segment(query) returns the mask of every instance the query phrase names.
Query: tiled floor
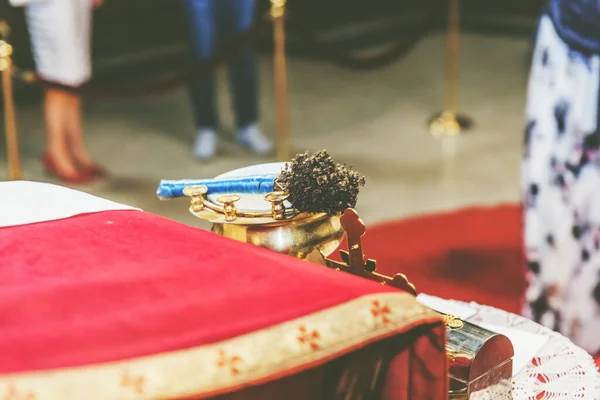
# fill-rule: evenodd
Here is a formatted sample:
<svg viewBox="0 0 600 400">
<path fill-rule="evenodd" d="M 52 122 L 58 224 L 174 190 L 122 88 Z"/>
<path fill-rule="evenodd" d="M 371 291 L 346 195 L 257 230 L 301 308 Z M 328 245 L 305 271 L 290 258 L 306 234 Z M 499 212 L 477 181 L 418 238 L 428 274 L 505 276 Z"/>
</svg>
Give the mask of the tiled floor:
<svg viewBox="0 0 600 400">
<path fill-rule="evenodd" d="M 367 184 L 360 196 L 359 212 L 368 224 L 388 219 L 476 204 L 518 201 L 518 177 L 527 71 L 528 43 L 526 39 L 464 35 L 462 44 L 460 109 L 474 119 L 476 125 L 472 132 L 455 139 L 435 139 L 427 133 L 425 121 L 441 104 L 444 37 L 437 35 L 426 38 L 404 59 L 386 68 L 370 72 L 352 72 L 320 62 L 293 59 L 289 61 L 292 136 L 294 152 L 326 148 L 337 158 L 367 175 Z M 185 90 L 179 90 L 164 96 L 122 101 L 88 101 L 86 107 L 87 138 L 92 152 L 114 172 L 112 179 L 82 189 L 117 201 L 127 203 L 187 223 L 199 223 L 188 215 L 186 200 L 161 202 L 155 198 L 155 188 L 161 178 L 209 177 L 240 166 L 275 160 L 248 155 L 231 144 L 231 118 L 225 80 L 222 80 L 221 101 L 225 129 L 221 155 L 210 163 L 198 163 L 192 158 L 190 150 L 194 132 Z M 19 125 L 26 180 L 46 180 L 37 159 L 44 142 L 39 106 L 19 107 Z M 263 58 L 261 62 L 263 127 L 270 136 L 274 134 L 274 105 L 271 58 Z M 0 176 L 6 177 L 6 168 L 1 165 Z"/>
</svg>

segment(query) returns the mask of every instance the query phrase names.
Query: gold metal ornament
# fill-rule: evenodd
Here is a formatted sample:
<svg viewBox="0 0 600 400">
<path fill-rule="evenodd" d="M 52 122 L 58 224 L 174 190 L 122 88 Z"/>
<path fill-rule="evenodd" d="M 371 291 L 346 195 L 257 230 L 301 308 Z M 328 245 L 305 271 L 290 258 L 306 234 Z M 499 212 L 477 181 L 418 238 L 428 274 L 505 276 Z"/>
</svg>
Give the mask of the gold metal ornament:
<svg viewBox="0 0 600 400">
<path fill-rule="evenodd" d="M 240 196 L 235 194 L 221 195 L 214 201 L 208 196 L 206 186 L 192 186 L 184 189 L 184 195 L 190 199 L 190 212 L 195 216 L 212 223 L 211 231 L 220 235 L 243 242 L 252 244 L 301 259 L 325 265 L 325 258 L 338 248 L 344 235 L 344 231 L 340 221 L 340 216 L 333 216 L 323 213 L 312 214 L 299 212 L 292 208 L 286 208 L 284 204 L 288 196 L 285 192 L 277 191 L 264 195 L 265 203 L 270 203 L 270 210 L 258 211 L 239 209 L 235 204 L 240 200 Z"/>
<path fill-rule="evenodd" d="M 326 258 L 326 265 L 330 268 L 340 271 L 348 272 L 354 275 L 378 282 L 383 285 L 389 285 L 404 290 L 412 295 L 416 296 L 417 292 L 415 286 L 407 279 L 406 275 L 399 273 L 391 277 L 376 272 L 376 261 L 365 257 L 362 246 L 362 237 L 366 232 L 366 227 L 354 209 L 350 208 L 343 213 L 341 219 L 341 223 L 345 232 L 349 251 L 339 250 L 343 263 Z"/>
<path fill-rule="evenodd" d="M 183 191 L 184 195 L 189 198 L 191 202 L 191 206 L 190 210 L 193 212 L 199 212 L 204 210 L 204 195 L 208 192 L 208 188 L 205 186 L 192 186 L 186 187 Z"/>
<path fill-rule="evenodd" d="M 464 323 L 459 317 L 452 315 L 447 314 L 443 316 L 444 322 L 447 327 L 451 329 L 459 329 L 463 327 Z"/>
<path fill-rule="evenodd" d="M 17 180 L 22 179 L 22 173 L 20 159 L 15 108 L 14 102 L 12 82 L 12 58 L 13 49 L 6 39 L 10 33 L 10 27 L 6 21 L 0 19 L 0 72 L 2 75 L 2 79 L 5 131 L 7 151 L 9 176 L 11 180 Z"/>
<path fill-rule="evenodd" d="M 271 9 L 270 14 L 273 19 L 279 18 L 284 16 L 286 3 L 286 0 L 271 0 Z"/>
<path fill-rule="evenodd" d="M 288 199 L 289 195 L 287 193 L 280 191 L 270 193 L 265 196 L 265 200 L 271 203 L 271 210 L 273 219 L 278 220 L 283 220 L 285 217 L 285 209 L 284 202 Z"/>
<path fill-rule="evenodd" d="M 0 71 L 4 71 L 8 70 L 12 63 L 11 57 L 13 52 L 13 48 L 9 43 L 4 40 L 0 40 Z"/>
<path fill-rule="evenodd" d="M 237 209 L 234 203 L 240 200 L 240 196 L 235 194 L 228 194 L 220 196 L 217 200 L 218 202 L 223 204 L 223 212 L 225 216 L 225 220 L 228 222 L 234 222 L 237 218 Z"/>
<path fill-rule="evenodd" d="M 428 121 L 429 132 L 435 136 L 457 136 L 469 129 L 472 125 L 471 119 L 458 113 L 459 72 L 460 20 L 460 0 L 450 0 L 449 11 L 447 39 L 445 61 L 444 86 L 444 111 L 436 114 Z"/>
</svg>

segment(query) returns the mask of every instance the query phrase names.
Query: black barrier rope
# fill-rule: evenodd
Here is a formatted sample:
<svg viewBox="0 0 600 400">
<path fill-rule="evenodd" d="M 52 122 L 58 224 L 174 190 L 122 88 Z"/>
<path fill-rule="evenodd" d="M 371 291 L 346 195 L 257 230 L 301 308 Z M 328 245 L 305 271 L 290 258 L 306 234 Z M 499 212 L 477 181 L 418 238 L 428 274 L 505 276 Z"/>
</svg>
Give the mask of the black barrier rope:
<svg viewBox="0 0 600 400">
<path fill-rule="evenodd" d="M 222 65 L 232 61 L 248 46 L 263 29 L 270 25 L 270 17 L 256 19 L 251 27 L 228 46 L 220 47 L 210 59 L 190 65 L 159 81 L 154 81 L 148 85 L 120 85 L 116 87 L 99 87 L 92 82 L 77 88 L 39 79 L 24 79 L 25 83 L 33 84 L 37 83 L 45 87 L 53 87 L 68 91 L 76 91 L 85 96 L 96 98 L 135 98 L 166 93 L 195 81 L 204 79 Z M 323 57 L 334 64 L 348 68 L 362 70 L 369 70 L 386 66 L 407 54 L 421 38 L 433 28 L 439 11 L 443 7 L 434 7 L 421 18 L 417 29 L 408 36 L 396 43 L 389 49 L 382 53 L 370 56 L 359 56 L 341 51 L 330 44 L 323 41 L 316 32 L 301 22 L 301 18 L 292 19 L 291 29 L 297 30 L 301 36 L 308 40 Z"/>
<path fill-rule="evenodd" d="M 386 66 L 394 62 L 405 55 L 419 42 L 421 38 L 435 27 L 438 20 L 439 14 L 441 7 L 433 6 L 420 20 L 417 24 L 417 28 L 406 37 L 395 43 L 387 50 L 378 54 L 366 56 L 362 56 L 344 52 L 338 49 L 333 45 L 327 43 L 321 39 L 317 33 L 302 22 L 302 18 L 297 18 L 292 21 L 291 28 L 298 31 L 323 57 L 333 64 L 351 69 L 362 70 L 370 70 Z"/>
</svg>

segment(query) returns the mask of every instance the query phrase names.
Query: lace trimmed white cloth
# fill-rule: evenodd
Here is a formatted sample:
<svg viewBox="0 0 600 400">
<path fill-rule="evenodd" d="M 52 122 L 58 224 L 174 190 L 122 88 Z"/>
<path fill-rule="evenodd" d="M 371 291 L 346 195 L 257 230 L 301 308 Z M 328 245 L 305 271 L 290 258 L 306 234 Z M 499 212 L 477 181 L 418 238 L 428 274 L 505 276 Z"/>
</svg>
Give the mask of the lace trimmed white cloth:
<svg viewBox="0 0 600 400">
<path fill-rule="evenodd" d="M 526 318 L 491 307 L 478 304 L 450 301 L 458 305 L 467 305 L 475 310 L 476 314 L 469 318 L 470 323 L 485 323 L 519 330 L 548 337 L 547 341 L 534 358 L 513 379 L 512 393 L 515 400 L 584 399 L 596 400 L 600 398 L 600 374 L 592 356 L 584 350 L 578 347 L 567 338 Z"/>
</svg>

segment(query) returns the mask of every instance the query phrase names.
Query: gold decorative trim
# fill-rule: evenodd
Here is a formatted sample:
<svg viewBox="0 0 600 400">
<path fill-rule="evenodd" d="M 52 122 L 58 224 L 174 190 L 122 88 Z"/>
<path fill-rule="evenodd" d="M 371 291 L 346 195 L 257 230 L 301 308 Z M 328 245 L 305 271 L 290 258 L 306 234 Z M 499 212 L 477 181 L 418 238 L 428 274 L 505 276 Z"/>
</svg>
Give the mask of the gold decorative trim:
<svg viewBox="0 0 600 400">
<path fill-rule="evenodd" d="M 114 400 L 169 399 L 190 397 L 201 398 L 232 391 L 241 387 L 268 381 L 313 367 L 372 342 L 398 333 L 419 322 L 441 321 L 440 315 L 416 302 L 413 296 L 403 291 L 364 296 L 334 307 L 264 329 L 220 342 L 184 350 L 122 361 L 90 366 L 0 376 L 0 400 Z"/>
<path fill-rule="evenodd" d="M 443 319 L 444 323 L 448 328 L 455 329 L 459 329 L 463 327 L 464 326 L 464 322 L 458 316 L 446 314 L 447 315 L 443 315 Z"/>
</svg>

